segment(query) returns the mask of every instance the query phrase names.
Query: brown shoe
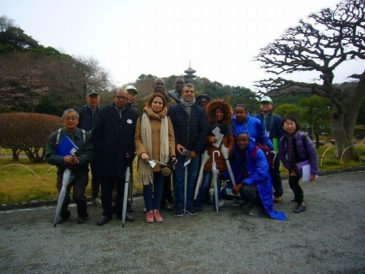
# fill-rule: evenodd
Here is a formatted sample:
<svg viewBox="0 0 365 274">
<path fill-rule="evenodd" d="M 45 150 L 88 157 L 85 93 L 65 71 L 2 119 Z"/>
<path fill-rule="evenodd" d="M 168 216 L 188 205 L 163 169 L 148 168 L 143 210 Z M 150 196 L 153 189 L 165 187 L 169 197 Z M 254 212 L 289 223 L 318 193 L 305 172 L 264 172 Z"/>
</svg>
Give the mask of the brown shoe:
<svg viewBox="0 0 365 274">
<path fill-rule="evenodd" d="M 300 213 L 305 211 L 306 209 L 306 207 L 303 202 L 301 202 L 297 204 L 293 211 L 295 213 Z"/>
</svg>

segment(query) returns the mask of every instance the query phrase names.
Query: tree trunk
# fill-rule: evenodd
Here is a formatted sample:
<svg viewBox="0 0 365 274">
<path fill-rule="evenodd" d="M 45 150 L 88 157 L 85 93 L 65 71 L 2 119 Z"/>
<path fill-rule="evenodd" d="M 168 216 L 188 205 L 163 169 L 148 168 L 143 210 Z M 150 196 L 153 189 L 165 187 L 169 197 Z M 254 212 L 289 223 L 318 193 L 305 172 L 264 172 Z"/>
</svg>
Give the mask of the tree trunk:
<svg viewBox="0 0 365 274">
<path fill-rule="evenodd" d="M 339 115 L 335 114 L 332 114 L 331 119 L 331 128 L 332 134 L 335 140 L 338 158 L 345 160 L 354 160 L 358 159 L 356 152 L 354 148 L 353 137 L 353 129 L 349 128 L 348 124 L 345 130 L 344 119 L 344 114 Z"/>
<path fill-rule="evenodd" d="M 19 161 L 19 156 L 20 150 L 19 150 L 16 148 L 12 148 L 12 160 L 15 161 Z"/>
</svg>

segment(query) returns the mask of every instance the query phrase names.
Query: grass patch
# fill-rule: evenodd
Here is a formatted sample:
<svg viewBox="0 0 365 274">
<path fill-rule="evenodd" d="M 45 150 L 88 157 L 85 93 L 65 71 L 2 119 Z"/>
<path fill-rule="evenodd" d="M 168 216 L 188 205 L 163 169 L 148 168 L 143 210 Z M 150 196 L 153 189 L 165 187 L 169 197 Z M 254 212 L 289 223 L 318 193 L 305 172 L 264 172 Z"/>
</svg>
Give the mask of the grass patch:
<svg viewBox="0 0 365 274">
<path fill-rule="evenodd" d="M 56 167 L 50 165 L 46 163 L 30 163 L 28 159 L 21 158 L 19 162 L 15 162 L 9 159 L 0 159 L 0 204 L 9 204 L 27 202 L 34 200 L 55 200 L 58 196 L 56 185 Z M 134 193 L 139 193 L 143 190 L 143 185 L 138 185 L 135 178 L 134 182 Z M 91 180 L 89 183 L 86 190 L 86 195 L 91 197 Z M 136 175 L 136 163 L 134 163 L 134 178 Z M 91 174 L 89 174 L 89 178 L 91 178 Z"/>
<path fill-rule="evenodd" d="M 10 159 L 11 152 L 6 150 L 0 149 L 0 204 L 8 204 L 26 202 L 34 200 L 54 200 L 57 198 L 56 177 L 56 168 L 46 163 L 30 163 L 27 158 L 21 157 L 20 162 L 15 162 Z M 356 145 L 356 148 L 362 162 L 356 162 L 352 161 L 346 162 L 342 162 L 336 158 L 335 151 L 335 147 L 332 145 L 321 146 L 318 150 L 318 155 L 320 166 L 320 170 L 336 170 L 351 167 L 357 167 L 365 164 L 365 143 Z M 143 186 L 137 183 L 136 159 L 133 164 L 134 186 L 134 193 L 142 193 Z M 86 193 L 88 197 L 91 196 L 91 182 L 89 182 Z M 286 175 L 288 170 L 281 166 L 282 175 Z"/>
</svg>

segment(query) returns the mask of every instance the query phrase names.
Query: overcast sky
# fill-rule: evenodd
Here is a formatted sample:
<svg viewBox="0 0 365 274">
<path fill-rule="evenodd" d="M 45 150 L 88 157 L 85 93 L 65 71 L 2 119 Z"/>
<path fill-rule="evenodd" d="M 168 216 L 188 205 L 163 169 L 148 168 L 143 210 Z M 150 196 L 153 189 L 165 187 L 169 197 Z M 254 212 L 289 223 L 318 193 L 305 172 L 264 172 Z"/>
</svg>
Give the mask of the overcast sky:
<svg viewBox="0 0 365 274">
<path fill-rule="evenodd" d="M 263 70 L 259 68 L 259 63 L 252 61 L 260 49 L 281 35 L 288 27 L 295 26 L 299 20 L 326 7 L 333 7 L 339 0 L 308 0 L 304 1 L 294 0 L 258 1 L 230 0 L 187 0 L 183 1 L 165 0 L 102 0 L 61 0 L 57 1 L 47 0 L 0 0 L 0 14 L 15 20 L 16 24 L 28 34 L 45 46 L 51 46 L 73 56 L 94 57 L 110 74 L 114 84 L 119 85 L 136 80 L 140 74 L 151 74 L 161 77 L 173 75 L 182 75 L 190 61 L 198 76 L 230 85 L 237 85 L 253 88 L 254 81 L 265 78 Z M 335 82 L 343 82 L 349 74 L 362 72 L 365 66 L 365 61 L 356 61 L 342 66 L 336 71 Z M 292 76 L 303 81 L 310 81 L 318 75 L 308 73 Z"/>
</svg>

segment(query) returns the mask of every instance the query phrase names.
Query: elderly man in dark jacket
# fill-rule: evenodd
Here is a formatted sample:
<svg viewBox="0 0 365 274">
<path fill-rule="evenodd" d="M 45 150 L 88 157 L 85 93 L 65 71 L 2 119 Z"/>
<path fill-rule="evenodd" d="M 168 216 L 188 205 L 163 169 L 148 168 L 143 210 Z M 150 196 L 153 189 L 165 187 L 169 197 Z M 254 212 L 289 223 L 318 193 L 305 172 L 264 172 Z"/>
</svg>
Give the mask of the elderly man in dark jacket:
<svg viewBox="0 0 365 274">
<path fill-rule="evenodd" d="M 95 91 L 91 91 L 86 98 L 87 104 L 82 107 L 79 111 L 79 121 L 78 128 L 83 129 L 91 133 L 92 129 L 95 127 L 96 119 L 100 111 L 99 103 L 100 101 L 100 95 Z M 92 200 L 94 204 L 100 204 L 100 200 L 98 197 L 100 186 L 100 172 L 99 170 L 100 164 L 98 164 L 98 158 L 94 157 L 90 164 L 92 176 Z"/>
<path fill-rule="evenodd" d="M 100 158 L 101 164 L 102 188 L 102 195 L 103 217 L 96 223 L 100 226 L 105 224 L 111 220 L 113 211 L 112 206 L 112 195 L 113 185 L 116 184 L 117 192 L 117 199 L 116 212 L 117 218 L 122 219 L 122 212 L 125 177 L 125 173 L 127 166 L 131 165 L 135 149 L 134 144 L 134 138 L 136 122 L 138 118 L 138 112 L 131 107 L 128 103 L 128 94 L 123 90 L 118 90 L 115 95 L 113 104 L 106 107 L 101 110 L 97 119 L 95 127 L 92 133 L 92 139 L 96 152 Z M 126 221 L 134 220 L 127 216 Z"/>
<path fill-rule="evenodd" d="M 66 168 L 71 169 L 72 177 L 71 183 L 68 187 L 64 202 L 61 211 L 61 218 L 57 223 L 61 223 L 68 220 L 71 214 L 68 208 L 69 200 L 70 202 L 69 193 L 72 186 L 73 188 L 73 196 L 77 206 L 77 211 L 79 218 L 79 223 L 85 222 L 88 216 L 87 209 L 87 200 L 85 195 L 85 191 L 88 181 L 88 165 L 94 155 L 93 147 L 90 141 L 89 133 L 84 130 L 77 128 L 77 126 L 79 119 L 79 114 L 73 109 L 66 109 L 62 116 L 64 127 L 52 133 L 49 138 L 46 150 L 46 159 L 49 164 L 57 166 L 57 189 L 61 191 L 62 185 L 63 174 Z M 64 138 L 69 138 L 78 148 L 78 149 L 75 155 L 61 155 L 58 151 L 59 146 L 63 139 Z"/>
<path fill-rule="evenodd" d="M 177 163 L 174 174 L 175 209 L 175 216 L 183 216 L 186 212 L 190 215 L 194 215 L 198 212 L 193 207 L 193 194 L 200 161 L 200 156 L 204 150 L 208 132 L 207 124 L 208 125 L 207 117 L 203 109 L 195 104 L 195 87 L 191 84 L 186 84 L 183 89 L 182 94 L 181 103 L 173 106 L 168 110 L 168 114 L 172 122 L 174 128 L 177 157 Z M 187 170 L 187 193 L 185 211 L 183 210 L 184 206 L 184 187 L 185 169 L 184 164 L 191 155 L 191 160 Z"/>
</svg>

